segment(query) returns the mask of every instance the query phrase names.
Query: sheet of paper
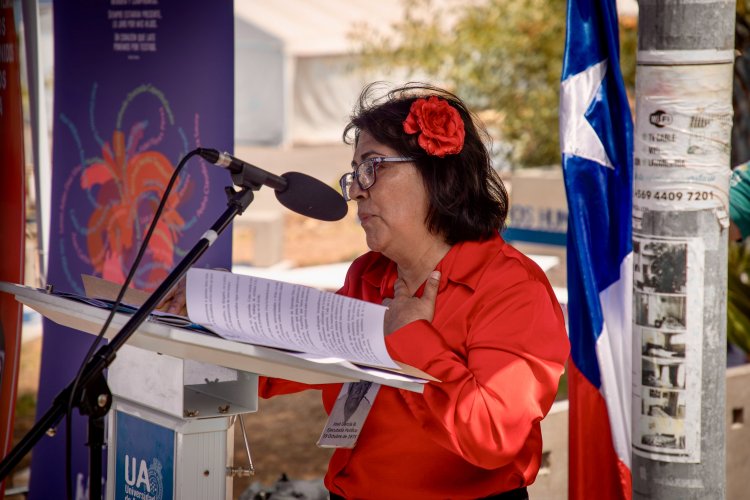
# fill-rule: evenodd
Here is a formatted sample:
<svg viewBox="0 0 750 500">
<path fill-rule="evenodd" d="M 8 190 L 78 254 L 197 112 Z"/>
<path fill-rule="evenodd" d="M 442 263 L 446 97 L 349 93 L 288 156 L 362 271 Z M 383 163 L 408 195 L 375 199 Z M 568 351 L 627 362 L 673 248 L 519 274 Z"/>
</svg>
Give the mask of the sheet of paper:
<svg viewBox="0 0 750 500">
<path fill-rule="evenodd" d="M 254 277 L 204 269 L 191 269 L 187 276 L 187 303 L 188 315 L 192 321 L 205 325 L 224 338 L 249 343 L 309 353 L 327 357 L 339 357 L 355 363 L 393 368 L 399 368 L 387 353 L 383 332 L 385 307 L 303 286 Z"/>
</svg>

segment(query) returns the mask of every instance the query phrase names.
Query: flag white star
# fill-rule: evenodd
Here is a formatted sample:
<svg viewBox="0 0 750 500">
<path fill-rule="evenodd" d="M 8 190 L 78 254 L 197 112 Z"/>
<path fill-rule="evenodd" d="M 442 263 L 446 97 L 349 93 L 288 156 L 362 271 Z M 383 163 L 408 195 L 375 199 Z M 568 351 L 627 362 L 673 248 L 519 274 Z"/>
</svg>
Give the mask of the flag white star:
<svg viewBox="0 0 750 500">
<path fill-rule="evenodd" d="M 601 86 L 607 70 L 607 60 L 605 59 L 581 72 L 569 77 L 561 83 L 560 118 L 560 140 L 562 153 L 585 158 L 610 168 L 614 168 L 599 137 L 585 116 L 586 112 Z"/>
</svg>

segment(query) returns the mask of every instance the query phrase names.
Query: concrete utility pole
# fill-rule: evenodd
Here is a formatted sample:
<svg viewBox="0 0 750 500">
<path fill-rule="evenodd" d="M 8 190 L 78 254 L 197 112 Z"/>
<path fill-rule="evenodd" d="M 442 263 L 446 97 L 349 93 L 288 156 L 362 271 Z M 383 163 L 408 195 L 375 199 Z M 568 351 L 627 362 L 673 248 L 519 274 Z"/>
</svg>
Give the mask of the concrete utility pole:
<svg viewBox="0 0 750 500">
<path fill-rule="evenodd" d="M 636 124 L 634 136 L 634 180 L 633 219 L 634 275 L 632 477 L 634 499 L 722 499 L 725 495 L 725 400 L 728 188 L 732 115 L 732 81 L 734 54 L 735 0 L 639 0 L 639 13 L 636 100 Z"/>
</svg>

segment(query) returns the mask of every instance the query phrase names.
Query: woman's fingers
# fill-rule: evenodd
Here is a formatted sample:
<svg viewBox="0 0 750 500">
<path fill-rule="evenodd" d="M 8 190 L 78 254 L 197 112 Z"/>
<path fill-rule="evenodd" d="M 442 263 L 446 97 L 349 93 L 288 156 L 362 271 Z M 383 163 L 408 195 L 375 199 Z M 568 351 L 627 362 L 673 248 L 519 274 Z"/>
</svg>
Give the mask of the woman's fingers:
<svg viewBox="0 0 750 500">
<path fill-rule="evenodd" d="M 430 275 L 426 283 L 421 300 L 425 302 L 431 306 L 434 311 L 434 306 L 438 292 L 441 274 L 439 271 L 435 270 Z"/>
<path fill-rule="evenodd" d="M 186 302 L 186 278 L 183 277 L 167 294 L 163 300 L 159 304 L 156 308 L 168 313 L 182 315 L 187 315 Z"/>
<path fill-rule="evenodd" d="M 384 322 L 384 333 L 387 335 L 413 321 L 422 320 L 432 321 L 434 316 L 435 304 L 440 282 L 440 271 L 433 271 L 428 279 L 421 297 L 414 297 L 410 295 L 404 281 L 399 278 L 394 284 L 394 299 L 384 299 L 383 304 L 387 306 Z"/>
</svg>

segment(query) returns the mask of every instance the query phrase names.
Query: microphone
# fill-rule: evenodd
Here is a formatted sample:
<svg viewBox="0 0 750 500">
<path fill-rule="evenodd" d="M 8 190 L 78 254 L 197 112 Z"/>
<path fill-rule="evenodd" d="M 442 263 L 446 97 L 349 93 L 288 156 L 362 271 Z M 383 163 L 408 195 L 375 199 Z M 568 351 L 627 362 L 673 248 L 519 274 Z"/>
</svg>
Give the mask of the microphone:
<svg viewBox="0 0 750 500">
<path fill-rule="evenodd" d="M 264 185 L 274 189 L 277 200 L 285 207 L 299 214 L 320 220 L 329 221 L 334 221 L 342 219 L 348 211 L 348 206 L 342 195 L 332 188 L 319 180 L 305 174 L 296 172 L 290 172 L 278 176 L 230 155 L 226 153 L 221 153 L 214 149 L 198 148 L 197 153 L 207 161 L 227 169 L 232 173 L 232 179 L 235 184 L 257 190 Z"/>
<path fill-rule="evenodd" d="M 284 191 L 287 187 L 287 181 L 283 178 L 252 165 L 232 156 L 227 153 L 221 153 L 214 149 L 198 148 L 198 154 L 207 161 L 228 170 L 234 175 L 240 175 L 242 180 L 234 183 L 238 185 L 243 185 L 245 180 L 250 182 L 252 186 L 260 186 L 265 185 L 277 191 Z"/>
</svg>

